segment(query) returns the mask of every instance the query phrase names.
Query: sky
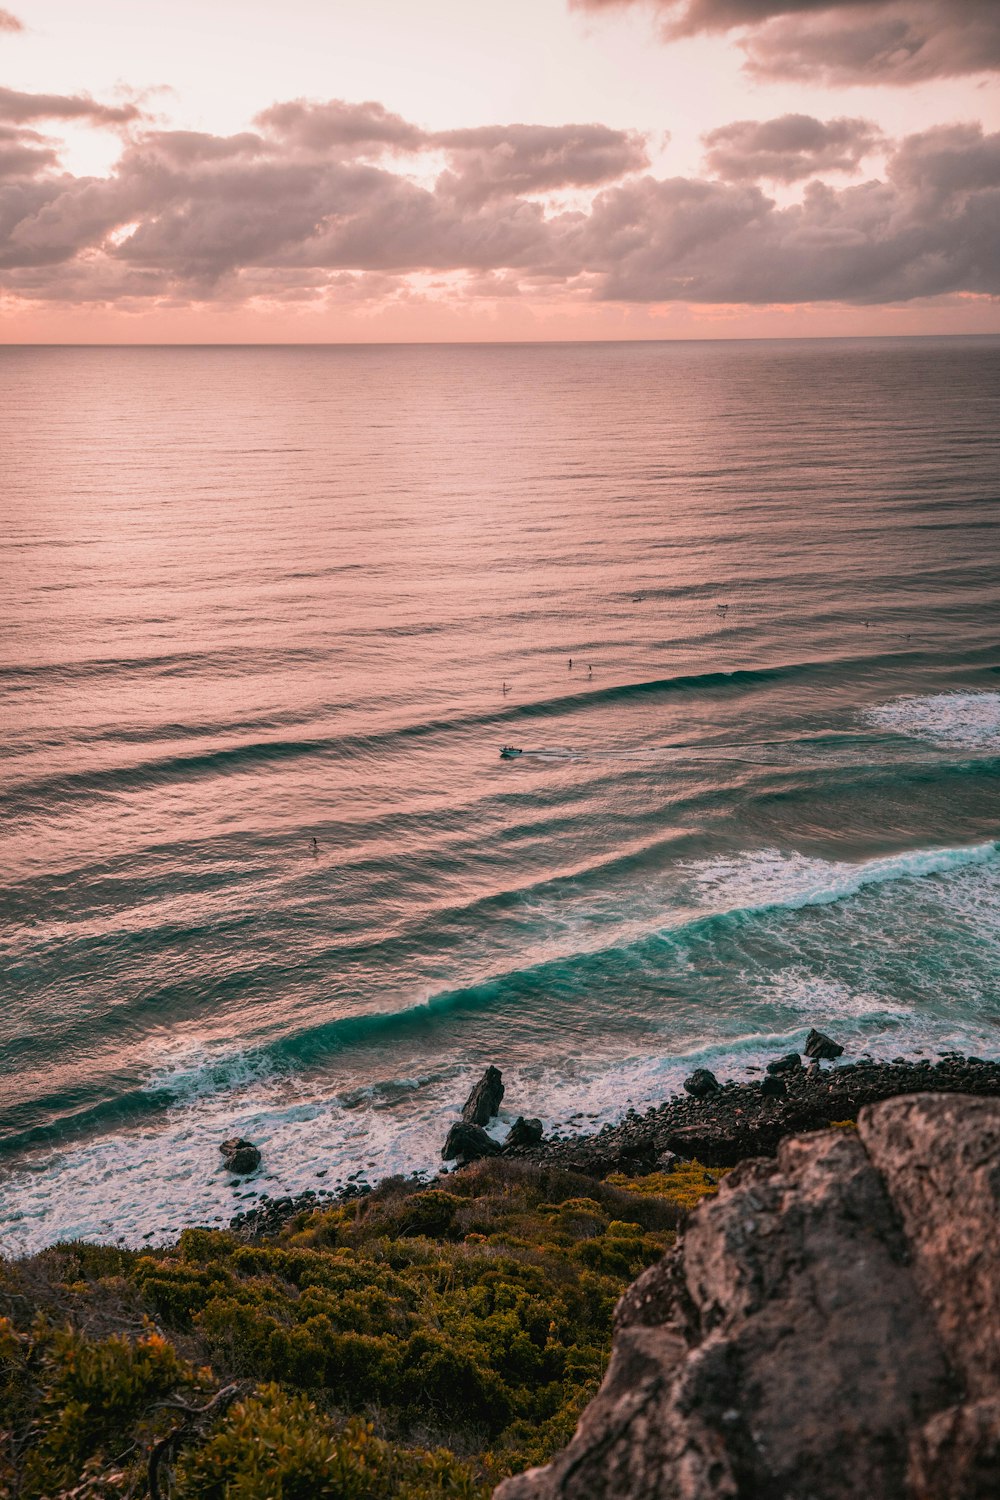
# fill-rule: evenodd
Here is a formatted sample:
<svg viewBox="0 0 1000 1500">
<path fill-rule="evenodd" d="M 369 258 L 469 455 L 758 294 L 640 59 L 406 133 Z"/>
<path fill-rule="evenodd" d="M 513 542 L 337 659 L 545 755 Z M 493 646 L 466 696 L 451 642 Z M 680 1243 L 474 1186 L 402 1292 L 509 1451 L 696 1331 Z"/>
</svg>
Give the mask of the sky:
<svg viewBox="0 0 1000 1500">
<path fill-rule="evenodd" d="M 470 0 L 38 0 L 0 3 L 0 342 L 268 342 L 751 337 L 1000 332 L 1000 0 Z"/>
</svg>

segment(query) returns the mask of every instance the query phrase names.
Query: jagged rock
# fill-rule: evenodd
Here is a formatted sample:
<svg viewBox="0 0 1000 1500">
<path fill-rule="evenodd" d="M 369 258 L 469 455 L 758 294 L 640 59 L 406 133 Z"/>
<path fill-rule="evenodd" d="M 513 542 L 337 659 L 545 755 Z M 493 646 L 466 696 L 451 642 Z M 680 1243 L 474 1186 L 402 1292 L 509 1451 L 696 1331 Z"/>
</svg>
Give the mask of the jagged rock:
<svg viewBox="0 0 1000 1500">
<path fill-rule="evenodd" d="M 472 1090 L 462 1109 L 462 1120 L 469 1125 L 482 1126 L 498 1114 L 505 1091 L 500 1071 L 495 1066 L 489 1066 Z"/>
<path fill-rule="evenodd" d="M 569 1447 L 547 1466 L 506 1481 L 495 1492 L 495 1500 L 772 1500 L 988 1500 L 1000 1488 L 1000 1100 L 931 1093 L 899 1098 L 862 1110 L 858 1132 L 830 1131 L 784 1140 L 774 1160 L 744 1161 L 723 1181 L 718 1196 L 701 1203 L 674 1252 L 639 1278 L 619 1303 L 611 1364 Z"/>
<path fill-rule="evenodd" d="M 781 1076 L 769 1075 L 761 1081 L 761 1095 L 766 1098 L 783 1098 L 787 1096 L 787 1087 Z"/>
<path fill-rule="evenodd" d="M 442 1153 L 442 1158 L 447 1161 L 456 1160 L 467 1163 L 499 1154 L 501 1147 L 481 1127 L 461 1121 L 453 1124 L 449 1131 Z"/>
<path fill-rule="evenodd" d="M 826 1035 L 813 1028 L 808 1034 L 804 1050 L 807 1056 L 816 1059 L 833 1060 L 843 1054 L 844 1048 Z"/>
<path fill-rule="evenodd" d="M 542 1140 L 543 1130 L 541 1120 L 534 1118 L 526 1119 L 521 1115 L 513 1124 L 504 1142 L 505 1147 L 536 1144 Z"/>
<path fill-rule="evenodd" d="M 259 1166 L 261 1159 L 261 1152 L 254 1144 L 242 1138 L 236 1137 L 228 1139 L 219 1145 L 224 1157 L 224 1165 L 229 1171 L 239 1174 L 247 1174 L 253 1172 Z"/>
<path fill-rule="evenodd" d="M 766 1066 L 766 1073 L 773 1076 L 799 1071 L 803 1066 L 800 1054 L 795 1051 L 770 1062 Z"/>
<path fill-rule="evenodd" d="M 868 1154 L 885 1179 L 908 1239 L 915 1277 L 926 1301 L 933 1309 L 946 1352 L 971 1398 L 1000 1395 L 1000 1105 L 996 1100 L 920 1094 L 895 1099 L 859 1116 L 859 1134 Z"/>
<path fill-rule="evenodd" d="M 667 1174 L 674 1172 L 682 1165 L 682 1157 L 672 1150 L 666 1150 L 657 1155 L 654 1165 L 657 1172 Z"/>
<path fill-rule="evenodd" d="M 684 1080 L 683 1087 L 687 1093 L 697 1099 L 702 1099 L 710 1096 L 720 1091 L 720 1086 L 714 1074 L 708 1069 L 701 1068 L 696 1070 Z"/>
</svg>

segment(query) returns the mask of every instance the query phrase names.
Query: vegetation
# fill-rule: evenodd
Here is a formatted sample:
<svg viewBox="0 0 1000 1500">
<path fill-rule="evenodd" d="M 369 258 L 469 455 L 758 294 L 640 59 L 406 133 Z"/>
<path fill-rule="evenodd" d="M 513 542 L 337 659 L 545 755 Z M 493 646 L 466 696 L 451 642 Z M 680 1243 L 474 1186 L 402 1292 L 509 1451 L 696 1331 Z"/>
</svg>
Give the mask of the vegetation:
<svg viewBox="0 0 1000 1500">
<path fill-rule="evenodd" d="M 684 1214 L 701 1196 L 715 1191 L 718 1175 L 695 1165 L 673 1174 L 604 1183 L 524 1164 L 487 1161 L 426 1190 L 394 1179 L 359 1201 L 301 1214 L 266 1243 L 245 1243 L 230 1232 L 189 1229 L 171 1249 L 143 1252 L 72 1243 L 0 1267 L 0 1496 L 5 1500 L 119 1500 L 146 1495 L 215 1500 L 474 1500 L 506 1474 L 545 1460 L 567 1441 L 607 1362 L 613 1306 L 626 1285 L 669 1246 Z"/>
</svg>

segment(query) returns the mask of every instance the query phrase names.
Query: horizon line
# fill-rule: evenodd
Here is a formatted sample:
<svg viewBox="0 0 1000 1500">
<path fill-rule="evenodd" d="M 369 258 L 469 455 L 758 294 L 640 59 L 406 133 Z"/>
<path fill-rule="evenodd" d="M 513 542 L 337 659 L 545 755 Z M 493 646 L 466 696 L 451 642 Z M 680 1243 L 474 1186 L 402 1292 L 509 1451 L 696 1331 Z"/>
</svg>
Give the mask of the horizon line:
<svg viewBox="0 0 1000 1500">
<path fill-rule="evenodd" d="M 717 343 L 777 343 L 940 340 L 979 340 L 1000 339 L 1000 331 L 981 332 L 873 333 L 832 334 L 683 336 L 672 337 L 527 339 L 300 340 L 73 340 L 0 341 L 0 350 L 91 348 L 196 348 L 200 349 L 273 348 L 370 348 L 559 347 L 606 345 L 625 345 Z"/>
</svg>

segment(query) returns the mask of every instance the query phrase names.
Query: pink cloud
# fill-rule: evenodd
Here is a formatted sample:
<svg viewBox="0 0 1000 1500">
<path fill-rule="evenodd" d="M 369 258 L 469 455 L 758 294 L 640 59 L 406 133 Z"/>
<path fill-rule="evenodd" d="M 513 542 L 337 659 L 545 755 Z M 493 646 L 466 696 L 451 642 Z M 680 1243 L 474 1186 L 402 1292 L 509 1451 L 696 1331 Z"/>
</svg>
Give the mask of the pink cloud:
<svg viewBox="0 0 1000 1500">
<path fill-rule="evenodd" d="M 546 288 L 546 296 L 622 303 L 781 304 L 839 302 L 863 305 L 960 294 L 1000 296 L 1000 138 L 972 125 L 934 128 L 889 146 L 866 120 L 817 121 L 806 115 L 734 124 L 709 134 L 709 163 L 720 176 L 659 178 L 648 174 L 642 137 L 600 126 L 499 126 L 429 133 L 373 105 L 298 103 L 290 114 L 278 105 L 258 116 L 257 129 L 229 136 L 149 129 L 132 134 L 113 170 L 103 178 L 60 173 L 51 144 L 20 123 L 0 126 L 0 283 L 7 295 L 27 300 L 133 306 L 148 302 L 240 304 L 257 298 L 302 306 L 332 298 L 355 303 L 407 295 L 408 278 L 443 274 L 454 305 L 467 295 L 515 297 L 521 287 Z M 885 178 L 839 189 L 814 179 L 798 203 L 780 205 L 757 186 L 757 178 L 790 181 L 824 171 L 851 170 L 876 143 L 888 153 Z M 394 160 L 401 141 L 426 154 L 427 180 L 416 181 Z M 580 193 L 571 213 L 545 197 L 569 185 Z M 52 104 L 18 103 L 18 120 L 43 116 Z M 442 152 L 448 167 L 431 179 Z"/>
<path fill-rule="evenodd" d="M 643 7 L 657 15 L 666 42 L 702 33 L 722 33 L 739 29 L 750 74 L 769 79 L 792 79 L 829 84 L 909 84 L 931 78 L 1000 71 L 1000 4 L 995 0 L 569 0 L 573 8 L 594 12 Z"/>
<path fill-rule="evenodd" d="M 824 122 L 803 114 L 788 114 L 768 121 L 738 121 L 710 132 L 703 138 L 707 148 L 705 162 L 711 172 L 729 181 L 766 179 L 775 182 L 792 183 L 823 172 L 855 172 L 864 158 L 878 148 L 884 141 L 883 133 L 871 121 L 854 118 L 840 118 Z"/>
</svg>

